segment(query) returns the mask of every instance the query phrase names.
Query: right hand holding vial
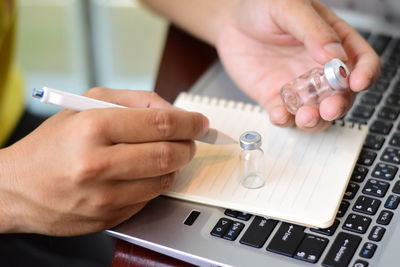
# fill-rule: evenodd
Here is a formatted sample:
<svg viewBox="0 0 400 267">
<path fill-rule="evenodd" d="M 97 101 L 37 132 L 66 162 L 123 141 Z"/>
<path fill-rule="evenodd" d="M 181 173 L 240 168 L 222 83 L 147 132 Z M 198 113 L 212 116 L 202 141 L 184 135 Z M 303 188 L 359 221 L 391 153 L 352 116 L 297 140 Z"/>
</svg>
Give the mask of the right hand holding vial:
<svg viewBox="0 0 400 267">
<path fill-rule="evenodd" d="M 350 109 L 355 97 L 354 93 L 367 89 L 377 77 L 380 67 L 380 59 L 365 39 L 353 28 L 322 3 L 317 0 L 256 0 L 254 1 L 239 1 L 235 10 L 220 30 L 216 45 L 224 67 L 239 87 L 266 109 L 273 124 L 283 127 L 290 127 L 295 126 L 310 131 L 320 131 L 328 127 L 331 121 L 340 118 Z M 348 77 L 349 89 L 343 93 L 335 94 L 325 98 L 317 105 L 303 105 L 293 114 L 288 111 L 281 98 L 280 91 L 283 86 L 311 69 L 322 66 L 334 58 L 337 58 L 344 62 L 352 72 Z"/>
</svg>

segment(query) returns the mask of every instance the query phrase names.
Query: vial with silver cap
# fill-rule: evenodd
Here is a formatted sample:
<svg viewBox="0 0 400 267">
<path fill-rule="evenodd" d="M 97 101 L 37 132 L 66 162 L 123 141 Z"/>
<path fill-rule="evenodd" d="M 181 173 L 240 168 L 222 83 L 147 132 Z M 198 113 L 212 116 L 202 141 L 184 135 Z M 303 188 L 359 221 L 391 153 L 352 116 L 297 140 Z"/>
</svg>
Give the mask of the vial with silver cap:
<svg viewBox="0 0 400 267">
<path fill-rule="evenodd" d="M 290 113 L 295 114 L 301 106 L 313 106 L 318 107 L 322 100 L 329 96 L 344 92 L 349 88 L 349 78 L 350 72 L 346 65 L 339 59 L 335 58 L 326 63 L 323 68 L 321 67 L 312 69 L 304 74 L 283 86 L 281 90 L 281 97 L 287 108 Z"/>
<path fill-rule="evenodd" d="M 239 175 L 240 183 L 245 187 L 251 189 L 259 188 L 263 186 L 265 182 L 264 165 L 264 153 L 261 147 L 261 135 L 254 131 L 248 131 L 243 133 L 240 137 L 240 145 L 242 149 L 240 156 L 240 177 Z"/>
</svg>

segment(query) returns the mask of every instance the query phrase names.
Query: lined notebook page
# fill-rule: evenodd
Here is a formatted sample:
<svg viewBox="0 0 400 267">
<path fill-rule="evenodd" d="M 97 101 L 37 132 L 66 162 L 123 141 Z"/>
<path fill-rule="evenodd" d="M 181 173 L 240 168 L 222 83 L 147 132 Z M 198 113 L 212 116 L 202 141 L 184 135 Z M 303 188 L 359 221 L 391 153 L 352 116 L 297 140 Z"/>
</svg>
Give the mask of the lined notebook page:
<svg viewBox="0 0 400 267">
<path fill-rule="evenodd" d="M 260 107 L 236 102 L 191 95 L 184 93 L 179 96 L 175 103 L 178 107 L 188 110 L 201 112 L 209 118 L 211 127 L 215 128 L 229 135 L 237 140 L 244 131 L 253 130 L 259 132 L 262 137 L 262 148 L 265 154 L 265 173 L 266 181 L 264 187 L 257 189 L 247 189 L 239 183 L 239 162 L 240 145 L 211 145 L 197 142 L 197 151 L 193 160 L 183 168 L 171 189 L 166 195 L 195 202 L 243 211 L 304 225 L 323 228 L 328 227 L 332 224 L 367 132 L 366 127 L 334 125 L 322 133 L 309 133 L 293 128 L 280 128 L 272 125 L 269 121 L 267 115 Z"/>
</svg>

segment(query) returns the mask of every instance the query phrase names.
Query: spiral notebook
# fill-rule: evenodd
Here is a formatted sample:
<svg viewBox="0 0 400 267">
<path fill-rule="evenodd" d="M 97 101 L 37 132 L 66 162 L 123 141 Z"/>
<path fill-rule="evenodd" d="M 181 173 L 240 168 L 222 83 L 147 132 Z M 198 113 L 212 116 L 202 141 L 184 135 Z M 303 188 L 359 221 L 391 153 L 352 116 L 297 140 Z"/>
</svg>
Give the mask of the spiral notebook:
<svg viewBox="0 0 400 267">
<path fill-rule="evenodd" d="M 280 128 L 273 125 L 269 122 L 267 113 L 258 106 L 220 99 L 181 93 L 173 105 L 187 110 L 200 112 L 206 115 L 210 121 L 210 126 L 219 130 L 238 140 L 240 135 L 245 131 L 252 130 L 259 132 L 262 137 L 262 148 L 265 154 L 265 173 L 266 181 L 264 187 L 257 189 L 248 189 L 239 184 L 239 159 L 240 149 L 239 144 L 231 145 L 213 145 L 197 142 L 197 151 L 192 161 L 182 169 L 172 187 L 165 195 L 176 198 L 241 211 L 311 227 L 326 228 L 332 224 L 364 141 L 367 133 L 366 126 L 338 122 L 327 130 L 321 133 L 310 133 L 294 128 Z"/>
</svg>

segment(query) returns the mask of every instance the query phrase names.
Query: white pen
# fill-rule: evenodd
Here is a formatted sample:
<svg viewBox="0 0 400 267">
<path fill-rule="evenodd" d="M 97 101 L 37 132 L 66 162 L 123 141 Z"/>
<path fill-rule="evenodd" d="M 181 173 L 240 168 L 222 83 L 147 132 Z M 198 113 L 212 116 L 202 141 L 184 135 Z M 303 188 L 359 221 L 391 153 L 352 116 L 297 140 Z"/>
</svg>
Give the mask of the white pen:
<svg viewBox="0 0 400 267">
<path fill-rule="evenodd" d="M 87 97 L 66 92 L 46 87 L 41 88 L 34 88 L 32 94 L 33 98 L 38 98 L 43 103 L 49 104 L 60 107 L 74 110 L 78 111 L 82 111 L 90 109 L 101 108 L 127 108 L 127 107 L 110 103 Z M 197 140 L 206 143 L 210 144 L 214 144 L 225 145 L 238 143 L 234 139 L 227 135 L 215 129 L 210 128 L 208 132 L 203 136 L 196 139 Z"/>
</svg>

